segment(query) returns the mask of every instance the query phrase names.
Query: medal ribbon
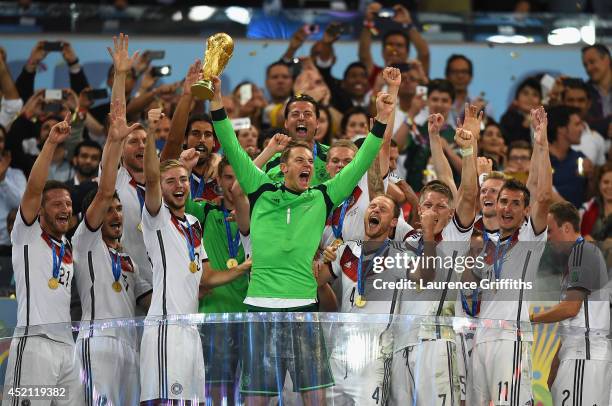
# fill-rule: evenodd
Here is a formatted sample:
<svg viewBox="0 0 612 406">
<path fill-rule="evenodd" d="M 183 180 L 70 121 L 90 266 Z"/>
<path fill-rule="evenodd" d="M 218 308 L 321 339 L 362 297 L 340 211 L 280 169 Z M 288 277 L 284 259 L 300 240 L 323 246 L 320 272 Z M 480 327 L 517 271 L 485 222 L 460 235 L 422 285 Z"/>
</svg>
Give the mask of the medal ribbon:
<svg viewBox="0 0 612 406">
<path fill-rule="evenodd" d="M 119 253 L 115 252 L 114 252 L 109 249 L 109 252 L 111 256 L 111 261 L 113 277 L 115 282 L 119 282 L 118 281 L 121 275 L 121 259 Z"/>
<path fill-rule="evenodd" d="M 315 159 L 317 158 L 318 146 L 317 148 L 317 143 L 315 140 L 313 151 L 313 158 Z"/>
<path fill-rule="evenodd" d="M 226 208 L 222 204 L 222 208 L 224 216 L 224 222 L 226 230 L 226 235 L 228 243 L 229 253 L 230 258 L 236 259 L 238 255 L 238 250 L 240 242 L 240 233 L 237 228 L 235 238 L 231 232 L 230 223 L 227 219 L 229 215 L 229 213 Z"/>
<path fill-rule="evenodd" d="M 65 245 L 62 241 L 59 252 L 59 256 L 57 255 L 56 250 L 56 245 L 52 240 L 51 242 L 51 247 L 53 258 L 53 264 L 52 275 L 54 279 L 59 279 L 59 273 L 64 255 L 65 251 Z"/>
<path fill-rule="evenodd" d="M 343 223 L 348 205 L 351 198 L 350 195 L 348 198 L 343 201 L 337 226 L 333 226 L 333 220 L 331 225 L 333 233 L 333 234 L 335 238 L 341 238 L 342 234 Z M 333 217 L 333 212 L 332 215 Z"/>
<path fill-rule="evenodd" d="M 204 177 L 200 178 L 200 180 L 197 185 L 197 187 L 193 187 L 195 186 L 195 176 L 193 173 L 191 176 L 190 183 L 190 187 L 192 200 L 193 199 L 202 197 L 205 183 Z"/>
<path fill-rule="evenodd" d="M 364 297 L 365 292 L 364 281 L 365 283 L 365 278 L 369 273 L 374 264 L 374 258 L 380 255 L 389 244 L 389 240 L 385 240 L 384 244 L 375 252 L 369 265 L 364 275 L 362 271 L 363 253 L 364 249 L 362 249 L 358 262 L 357 273 L 357 285 L 358 283 L 357 290 L 359 295 Z"/>
<path fill-rule="evenodd" d="M 139 202 L 140 209 L 141 213 L 145 202 L 145 189 L 140 185 L 132 178 L 129 183 L 135 188 Z"/>
<path fill-rule="evenodd" d="M 185 238 L 187 242 L 187 246 L 189 254 L 190 261 L 193 262 L 195 259 L 195 252 L 194 245 L 192 241 L 192 235 L 191 226 L 187 218 L 185 221 L 187 223 L 187 227 L 183 226 L 183 224 L 179 221 L 178 221 L 180 228 L 181 232 Z"/>
</svg>

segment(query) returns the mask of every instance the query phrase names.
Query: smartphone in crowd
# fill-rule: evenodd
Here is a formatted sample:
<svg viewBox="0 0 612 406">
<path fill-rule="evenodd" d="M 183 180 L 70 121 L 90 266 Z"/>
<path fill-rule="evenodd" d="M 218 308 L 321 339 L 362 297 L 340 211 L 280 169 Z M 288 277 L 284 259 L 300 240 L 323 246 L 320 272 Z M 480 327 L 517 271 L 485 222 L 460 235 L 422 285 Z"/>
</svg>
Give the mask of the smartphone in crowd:
<svg viewBox="0 0 612 406">
<path fill-rule="evenodd" d="M 148 60 L 155 60 L 164 59 L 165 57 L 165 51 L 163 50 L 148 50 L 144 53 Z"/>
<path fill-rule="evenodd" d="M 44 97 L 45 101 L 51 101 L 62 100 L 63 93 L 61 89 L 47 89 L 46 88 Z"/>
<path fill-rule="evenodd" d="M 59 101 L 55 101 L 45 102 L 43 109 L 44 114 L 45 113 L 51 113 L 55 114 L 59 113 L 62 109 L 62 105 Z"/>
<path fill-rule="evenodd" d="M 253 96 L 252 88 L 252 84 L 248 83 L 247 84 L 243 84 L 239 89 L 240 105 L 242 106 L 246 104 Z"/>
<path fill-rule="evenodd" d="M 171 74 L 171 65 L 162 65 L 164 66 L 160 66 L 152 67 L 151 71 L 151 75 L 155 77 L 159 77 L 168 76 Z"/>
<path fill-rule="evenodd" d="M 418 96 L 424 98 L 424 99 L 427 98 L 428 93 L 428 89 L 427 86 L 424 86 L 420 85 L 416 87 L 416 91 L 415 92 L 416 96 Z"/>
<path fill-rule="evenodd" d="M 379 10 L 378 15 L 379 18 L 392 18 L 395 16 L 395 12 L 393 9 L 387 8 L 383 8 Z"/>
<path fill-rule="evenodd" d="M 108 98 L 108 90 L 105 88 L 101 88 L 97 89 L 93 89 L 87 92 L 86 93 L 89 100 L 97 100 L 104 99 Z"/>
<path fill-rule="evenodd" d="M 50 42 L 52 41 L 45 41 L 43 44 L 43 49 L 48 52 L 55 52 L 62 51 L 63 47 L 63 43 L 60 41 Z"/>
</svg>

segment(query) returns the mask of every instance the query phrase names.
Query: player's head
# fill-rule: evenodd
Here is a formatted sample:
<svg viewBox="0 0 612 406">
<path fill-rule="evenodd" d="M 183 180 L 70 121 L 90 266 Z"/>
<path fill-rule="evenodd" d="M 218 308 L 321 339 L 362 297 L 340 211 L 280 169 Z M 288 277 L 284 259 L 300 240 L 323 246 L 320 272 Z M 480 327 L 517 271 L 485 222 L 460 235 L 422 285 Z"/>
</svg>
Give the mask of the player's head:
<svg viewBox="0 0 612 406">
<path fill-rule="evenodd" d="M 578 211 L 570 202 L 557 202 L 550 206 L 547 220 L 548 232 L 548 241 L 553 242 L 573 242 L 580 236 L 580 216 Z"/>
<path fill-rule="evenodd" d="M 389 236 L 390 232 L 397 224 L 398 218 L 400 214 L 400 209 L 390 195 L 379 195 L 372 199 L 366 210 L 364 218 L 365 234 L 368 240 L 374 240 L 378 239 L 383 240 Z"/>
<path fill-rule="evenodd" d="M 454 204 L 452 191 L 448 185 L 440 181 L 435 180 L 428 183 L 421 189 L 419 202 L 418 213 L 420 217 L 424 211 L 432 210 L 436 213 L 436 217 L 434 231 L 435 234 L 439 234 L 449 222 L 452 218 L 454 214 Z"/>
<path fill-rule="evenodd" d="M 101 229 L 102 236 L 105 241 L 111 240 L 112 241 L 118 241 L 121 239 L 123 230 L 123 207 L 116 191 L 115 191 L 104 218 Z M 88 192 L 83 200 L 82 207 L 82 213 L 86 213 L 96 195 L 98 189 L 96 187 Z"/>
<path fill-rule="evenodd" d="M 202 115 L 192 116 L 188 122 L 186 132 L 186 144 L 187 148 L 195 148 L 200 154 L 197 165 L 198 166 L 204 165 L 210 158 L 215 148 L 215 135 L 212 120 L 209 115 L 203 114 Z"/>
<path fill-rule="evenodd" d="M 514 179 L 510 179 L 505 182 L 500 190 L 498 195 L 496 209 L 499 226 L 502 232 L 513 232 L 520 227 L 526 217 L 529 213 L 530 193 L 526 186 L 521 182 Z"/>
<path fill-rule="evenodd" d="M 72 201 L 70 193 L 70 188 L 65 184 L 58 181 L 50 180 L 46 182 L 43 190 L 40 211 L 40 219 L 42 228 L 56 238 L 60 238 L 70 230 L 70 222 L 72 214 Z"/>
<path fill-rule="evenodd" d="M 504 174 L 500 172 L 491 172 L 486 177 L 481 186 L 479 198 L 483 217 L 488 218 L 496 217 L 496 205 L 499 192 L 507 179 Z"/>
<path fill-rule="evenodd" d="M 229 193 L 228 193 L 236 180 L 235 174 L 233 169 L 226 157 L 224 156 L 219 163 L 217 169 L 217 184 L 222 188 L 224 198 L 229 198 Z"/>
<path fill-rule="evenodd" d="M 160 165 L 160 176 L 162 195 L 164 201 L 171 210 L 179 210 L 184 207 L 189 194 L 190 187 L 188 170 L 177 160 L 171 160 L 164 160 Z"/>
<path fill-rule="evenodd" d="M 326 169 L 332 179 L 339 171 L 350 163 L 354 157 L 357 151 L 357 146 L 352 141 L 346 140 L 339 140 L 332 145 L 328 151 L 327 156 Z"/>
<path fill-rule="evenodd" d="M 319 109 L 318 104 L 313 98 L 307 95 L 295 95 L 290 98 L 285 108 L 285 127 L 290 137 L 297 141 L 305 141 L 309 142 L 313 140 L 318 128 Z"/>
<path fill-rule="evenodd" d="M 122 157 L 123 165 L 132 172 L 138 173 L 143 172 L 144 162 L 144 153 L 147 134 L 144 128 L 139 126 L 129 134 L 123 148 Z"/>
<path fill-rule="evenodd" d="M 298 192 L 305 191 L 309 186 L 313 174 L 314 166 L 314 160 L 312 151 L 307 143 L 298 141 L 291 141 L 280 156 L 280 167 L 281 171 L 284 175 L 285 181 L 285 186 L 291 190 Z"/>
</svg>

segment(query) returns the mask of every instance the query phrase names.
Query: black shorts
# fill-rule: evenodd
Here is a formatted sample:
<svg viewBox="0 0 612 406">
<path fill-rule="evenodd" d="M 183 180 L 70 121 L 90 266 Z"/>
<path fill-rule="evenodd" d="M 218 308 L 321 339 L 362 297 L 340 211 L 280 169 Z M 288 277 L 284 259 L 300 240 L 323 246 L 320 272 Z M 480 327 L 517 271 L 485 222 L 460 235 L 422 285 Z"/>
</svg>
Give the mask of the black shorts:
<svg viewBox="0 0 612 406">
<path fill-rule="evenodd" d="M 294 392 L 301 392 L 327 388 L 334 385 L 333 375 L 331 371 L 323 333 L 323 326 L 317 322 L 267 322 L 246 322 L 243 338 L 243 352 L 242 365 L 241 392 L 245 394 L 269 396 L 279 395 L 283 390 L 287 370 L 292 378 Z M 271 309 L 253 308 L 248 311 L 264 312 L 269 311 L 282 311 L 282 309 Z M 302 308 L 285 310 L 312 312 L 313 306 Z"/>
<path fill-rule="evenodd" d="M 237 382 L 237 367 L 240 359 L 241 343 L 241 335 L 243 328 L 242 323 L 206 323 L 201 326 L 200 333 L 202 340 L 205 369 L 205 379 L 206 383 L 216 385 L 232 383 Z"/>
</svg>

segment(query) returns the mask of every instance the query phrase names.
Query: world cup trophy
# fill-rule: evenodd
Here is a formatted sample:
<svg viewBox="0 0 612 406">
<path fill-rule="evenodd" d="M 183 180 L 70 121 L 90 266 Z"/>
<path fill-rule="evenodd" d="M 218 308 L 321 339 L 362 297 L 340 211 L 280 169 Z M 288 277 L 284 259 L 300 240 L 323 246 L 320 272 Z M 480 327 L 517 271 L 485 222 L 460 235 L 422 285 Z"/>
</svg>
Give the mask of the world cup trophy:
<svg viewBox="0 0 612 406">
<path fill-rule="evenodd" d="M 205 52 L 202 71 L 202 79 L 198 81 L 191 86 L 192 95 L 199 100 L 212 100 L 214 93 L 214 88 L 212 82 L 212 76 L 220 76 L 233 54 L 234 44 L 232 39 L 227 33 L 218 33 L 209 37 L 207 41 L 207 48 Z"/>
</svg>

